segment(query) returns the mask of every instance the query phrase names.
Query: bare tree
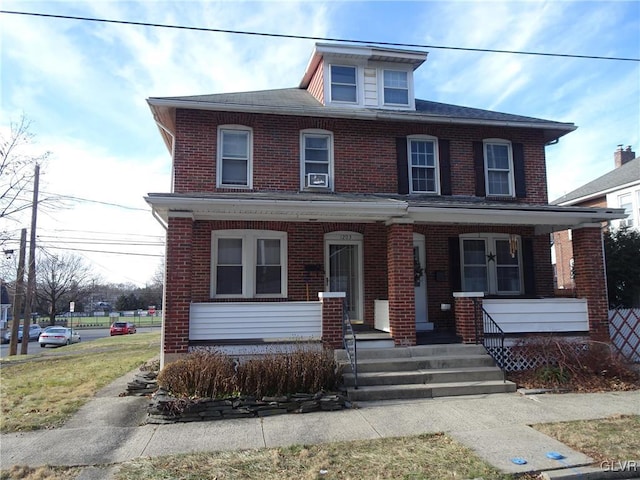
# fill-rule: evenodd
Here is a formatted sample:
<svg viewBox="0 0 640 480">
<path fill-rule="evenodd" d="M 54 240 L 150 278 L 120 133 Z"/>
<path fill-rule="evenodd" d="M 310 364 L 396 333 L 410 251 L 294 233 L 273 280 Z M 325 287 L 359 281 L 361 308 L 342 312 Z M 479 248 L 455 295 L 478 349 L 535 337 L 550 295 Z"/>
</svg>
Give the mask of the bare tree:
<svg viewBox="0 0 640 480">
<path fill-rule="evenodd" d="M 32 207 L 31 188 L 35 174 L 34 169 L 36 164 L 40 164 L 49 156 L 49 152 L 35 155 L 29 152 L 29 147 L 33 142 L 34 135 L 30 131 L 30 122 L 23 116 L 16 122 L 12 122 L 7 135 L 0 131 L 0 219 L 9 219 L 19 216 L 20 212 Z M 3 230 L 0 234 L 0 246 L 6 241 L 8 234 Z"/>
<path fill-rule="evenodd" d="M 36 292 L 39 303 L 48 306 L 48 312 L 51 325 L 55 324 L 55 317 L 58 312 L 65 310 L 69 301 L 76 301 L 83 294 L 83 290 L 88 286 L 91 280 L 89 267 L 84 264 L 82 258 L 76 255 L 54 255 L 45 253 L 38 263 L 38 281 Z"/>
</svg>

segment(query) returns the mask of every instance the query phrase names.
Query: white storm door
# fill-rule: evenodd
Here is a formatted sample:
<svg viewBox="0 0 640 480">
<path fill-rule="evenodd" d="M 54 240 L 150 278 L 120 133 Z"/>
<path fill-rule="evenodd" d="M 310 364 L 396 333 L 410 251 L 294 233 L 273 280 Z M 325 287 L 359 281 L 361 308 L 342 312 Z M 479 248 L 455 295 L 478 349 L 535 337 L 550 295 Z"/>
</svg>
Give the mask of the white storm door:
<svg viewBox="0 0 640 480">
<path fill-rule="evenodd" d="M 416 331 L 425 331 L 433 329 L 433 324 L 428 322 L 427 297 L 426 262 L 425 239 L 425 235 L 414 233 L 413 238 L 414 274 L 414 293 L 415 311 Z"/>
<path fill-rule="evenodd" d="M 325 272 L 327 272 L 327 287 L 330 292 L 344 292 L 346 296 L 345 301 L 350 320 L 355 323 L 362 322 L 363 312 L 362 234 L 347 232 L 334 232 L 325 236 Z"/>
</svg>

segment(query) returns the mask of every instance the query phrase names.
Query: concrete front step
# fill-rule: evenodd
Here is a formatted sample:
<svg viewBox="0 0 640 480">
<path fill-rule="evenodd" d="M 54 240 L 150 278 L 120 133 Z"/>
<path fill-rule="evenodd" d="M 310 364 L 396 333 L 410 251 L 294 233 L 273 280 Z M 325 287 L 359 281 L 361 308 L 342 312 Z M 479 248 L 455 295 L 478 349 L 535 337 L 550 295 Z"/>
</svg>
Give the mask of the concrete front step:
<svg viewBox="0 0 640 480">
<path fill-rule="evenodd" d="M 516 392 L 516 386 L 513 382 L 498 380 L 490 381 L 433 383 L 425 384 L 394 385 L 382 386 L 363 386 L 356 389 L 348 388 L 347 391 L 348 398 L 352 401 L 369 401 L 386 400 L 432 398 L 450 396 L 472 395 L 513 392 Z"/>
<path fill-rule="evenodd" d="M 425 384 L 432 383 L 467 382 L 472 382 L 496 380 L 503 380 L 503 374 L 501 370 L 494 366 L 486 366 L 482 367 L 472 367 L 453 369 L 430 369 L 406 371 L 358 372 L 358 386 L 387 385 Z M 346 373 L 342 375 L 345 387 L 353 387 L 355 382 L 354 373 Z"/>
<path fill-rule="evenodd" d="M 357 347 L 358 350 L 371 349 L 388 349 L 394 347 L 394 341 L 390 334 L 385 332 L 356 332 L 355 334 Z"/>
<path fill-rule="evenodd" d="M 358 351 L 358 360 L 389 358 L 409 358 L 439 355 L 480 354 L 486 354 L 486 350 L 482 345 L 466 344 L 437 344 L 435 345 L 424 345 L 408 347 L 382 348 L 374 348 Z M 337 361 L 344 361 L 347 359 L 345 350 L 335 350 L 335 357 Z"/>
<path fill-rule="evenodd" d="M 511 382 L 504 382 L 502 372 L 482 345 L 445 344 L 405 347 L 364 349 L 357 352 L 358 388 L 354 389 L 355 379 L 344 351 L 335 351 L 335 358 L 343 367 L 343 382 L 350 400 L 366 401 L 396 399 L 434 398 L 432 397 L 514 392 L 517 386 Z"/>
<path fill-rule="evenodd" d="M 427 370 L 434 369 L 449 369 L 471 367 L 490 366 L 494 366 L 494 361 L 488 354 L 477 354 L 475 355 L 445 355 L 405 358 L 362 359 L 358 354 L 357 365 L 358 373 L 374 372 L 405 371 Z M 350 364 L 346 363 L 344 367 L 344 373 L 352 373 Z"/>
</svg>

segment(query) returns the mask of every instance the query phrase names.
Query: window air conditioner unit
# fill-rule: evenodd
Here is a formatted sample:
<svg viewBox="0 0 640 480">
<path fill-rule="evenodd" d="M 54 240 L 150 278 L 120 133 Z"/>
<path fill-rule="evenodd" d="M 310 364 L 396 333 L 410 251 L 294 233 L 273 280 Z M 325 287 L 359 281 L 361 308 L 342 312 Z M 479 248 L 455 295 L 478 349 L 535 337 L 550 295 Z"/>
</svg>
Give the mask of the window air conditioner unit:
<svg viewBox="0 0 640 480">
<path fill-rule="evenodd" d="M 329 184 L 329 175 L 325 173 L 307 173 L 307 187 L 312 188 L 328 188 Z"/>
</svg>

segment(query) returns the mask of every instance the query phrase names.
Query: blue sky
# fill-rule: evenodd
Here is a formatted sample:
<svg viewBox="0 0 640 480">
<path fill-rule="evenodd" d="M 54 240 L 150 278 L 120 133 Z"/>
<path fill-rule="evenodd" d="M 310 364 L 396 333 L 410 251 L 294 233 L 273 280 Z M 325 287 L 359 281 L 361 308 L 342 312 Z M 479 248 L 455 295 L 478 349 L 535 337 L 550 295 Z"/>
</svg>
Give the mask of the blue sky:
<svg viewBox="0 0 640 480">
<path fill-rule="evenodd" d="M 33 152 L 52 152 L 42 170 L 41 190 L 92 201 L 67 201 L 58 208 L 45 210 L 39 216 L 39 232 L 43 246 L 70 248 L 156 255 L 152 257 L 77 251 L 104 281 L 146 284 L 157 269 L 164 248 L 156 244 L 164 232 L 152 217 L 142 196 L 150 192 L 169 192 L 171 160 L 144 99 L 151 97 L 246 91 L 298 86 L 315 41 L 188 31 L 0 14 L 0 127 L 3 131 L 23 114 L 32 121 L 31 130 L 37 137 Z M 261 2 L 55 1 L 3 0 L 2 9 L 64 15 L 223 29 L 415 44 L 640 58 L 640 1 L 550 1 L 466 2 L 458 1 L 366 2 L 312 1 Z M 551 200 L 613 169 L 613 153 L 618 144 L 630 145 L 640 154 L 640 63 L 472 52 L 428 48 L 428 61 L 416 72 L 415 89 L 418 98 L 573 123 L 579 127 L 547 150 L 549 196 Z M 24 225 L 13 221 L 7 228 L 17 231 Z M 125 245 L 98 245 L 110 239 Z M 71 244 L 82 236 L 92 243 Z"/>
</svg>

